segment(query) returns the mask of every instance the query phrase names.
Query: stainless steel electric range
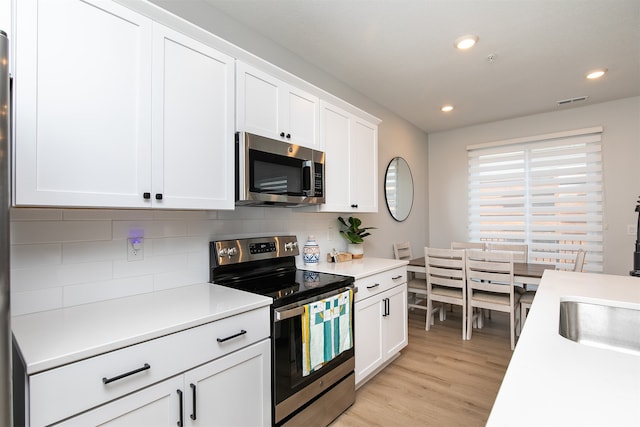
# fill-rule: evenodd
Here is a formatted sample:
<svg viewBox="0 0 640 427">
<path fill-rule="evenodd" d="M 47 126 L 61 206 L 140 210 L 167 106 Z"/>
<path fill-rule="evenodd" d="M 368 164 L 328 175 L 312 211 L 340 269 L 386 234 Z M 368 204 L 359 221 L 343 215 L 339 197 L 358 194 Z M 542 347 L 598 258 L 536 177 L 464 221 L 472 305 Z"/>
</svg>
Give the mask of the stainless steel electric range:
<svg viewBox="0 0 640 427">
<path fill-rule="evenodd" d="M 355 401 L 354 347 L 342 352 L 316 370 L 305 375 L 302 365 L 302 321 L 305 305 L 336 296 L 350 289 L 354 292 L 354 279 L 350 277 L 297 269 L 295 256 L 300 255 L 296 236 L 272 236 L 252 238 L 214 241 L 210 243 L 210 279 L 213 283 L 267 296 L 274 298 L 271 313 L 272 369 L 272 423 L 278 426 L 287 425 L 326 426 Z M 353 329 L 353 297 L 350 303 L 351 325 Z"/>
</svg>

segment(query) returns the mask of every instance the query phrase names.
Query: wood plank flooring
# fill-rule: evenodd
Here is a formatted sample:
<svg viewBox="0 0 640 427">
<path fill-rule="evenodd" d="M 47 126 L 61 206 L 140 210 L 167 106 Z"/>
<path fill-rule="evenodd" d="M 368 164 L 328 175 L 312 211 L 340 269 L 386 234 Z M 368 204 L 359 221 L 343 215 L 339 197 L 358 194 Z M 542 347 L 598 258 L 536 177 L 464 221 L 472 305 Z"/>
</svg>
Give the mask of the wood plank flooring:
<svg viewBox="0 0 640 427">
<path fill-rule="evenodd" d="M 453 312 L 447 312 L 447 318 L 443 323 L 437 320 L 429 332 L 424 330 L 425 311 L 412 309 L 409 314 L 409 343 L 398 358 L 380 373 L 357 390 L 355 403 L 333 423 L 331 427 L 410 426 L 484 426 L 487 420 L 511 356 L 507 314 L 494 311 L 481 330 L 474 329 L 472 339 L 468 341 L 461 340 L 461 316 L 460 307 L 455 307 Z"/>
</svg>

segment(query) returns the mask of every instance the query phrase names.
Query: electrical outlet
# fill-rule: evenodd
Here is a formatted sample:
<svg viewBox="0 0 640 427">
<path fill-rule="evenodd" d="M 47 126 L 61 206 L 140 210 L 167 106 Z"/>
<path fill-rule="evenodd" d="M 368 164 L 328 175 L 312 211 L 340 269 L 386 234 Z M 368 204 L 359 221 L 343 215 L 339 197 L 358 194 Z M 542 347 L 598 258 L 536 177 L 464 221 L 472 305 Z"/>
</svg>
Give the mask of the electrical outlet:
<svg viewBox="0 0 640 427">
<path fill-rule="evenodd" d="M 133 238 L 127 238 L 127 261 L 139 261 L 144 259 L 144 237 L 135 237 Z"/>
<path fill-rule="evenodd" d="M 636 225 L 629 224 L 631 225 L 627 225 L 627 234 L 631 236 L 635 236 L 637 232 L 637 228 Z"/>
<path fill-rule="evenodd" d="M 332 241 L 333 239 L 334 227 L 330 226 L 328 228 L 327 235 L 327 239 L 328 241 Z"/>
</svg>

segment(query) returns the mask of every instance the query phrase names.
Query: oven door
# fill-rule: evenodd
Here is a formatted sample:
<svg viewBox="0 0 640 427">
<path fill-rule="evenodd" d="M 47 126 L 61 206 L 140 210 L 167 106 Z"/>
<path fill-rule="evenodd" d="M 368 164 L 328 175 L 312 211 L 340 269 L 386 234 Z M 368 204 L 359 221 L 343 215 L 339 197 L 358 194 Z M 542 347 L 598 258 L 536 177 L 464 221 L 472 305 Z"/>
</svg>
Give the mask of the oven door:
<svg viewBox="0 0 640 427">
<path fill-rule="evenodd" d="M 333 296 L 350 289 L 357 293 L 357 288 L 346 287 L 341 289 L 304 301 L 274 310 L 274 319 L 272 337 L 274 348 L 274 381 L 275 423 L 277 424 L 326 392 L 354 371 L 355 363 L 353 346 L 339 354 L 321 367 L 305 376 L 303 370 L 302 315 L 306 304 Z M 351 337 L 353 337 L 353 297 L 350 305 L 351 323 Z"/>
<path fill-rule="evenodd" d="M 238 135 L 237 153 L 238 161 L 237 204 L 286 204 L 291 205 L 324 203 L 324 153 L 307 148 L 247 133 Z"/>
</svg>

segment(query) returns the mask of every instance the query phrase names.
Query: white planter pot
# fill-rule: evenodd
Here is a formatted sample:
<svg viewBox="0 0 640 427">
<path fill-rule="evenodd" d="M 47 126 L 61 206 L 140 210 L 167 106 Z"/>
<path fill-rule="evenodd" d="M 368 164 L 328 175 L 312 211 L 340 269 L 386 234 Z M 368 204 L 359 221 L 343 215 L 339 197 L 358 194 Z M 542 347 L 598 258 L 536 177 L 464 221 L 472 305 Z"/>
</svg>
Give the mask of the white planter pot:
<svg viewBox="0 0 640 427">
<path fill-rule="evenodd" d="M 362 243 L 349 243 L 347 247 L 348 252 L 352 254 L 354 259 L 358 259 L 363 257 L 364 253 L 364 244 Z"/>
</svg>

